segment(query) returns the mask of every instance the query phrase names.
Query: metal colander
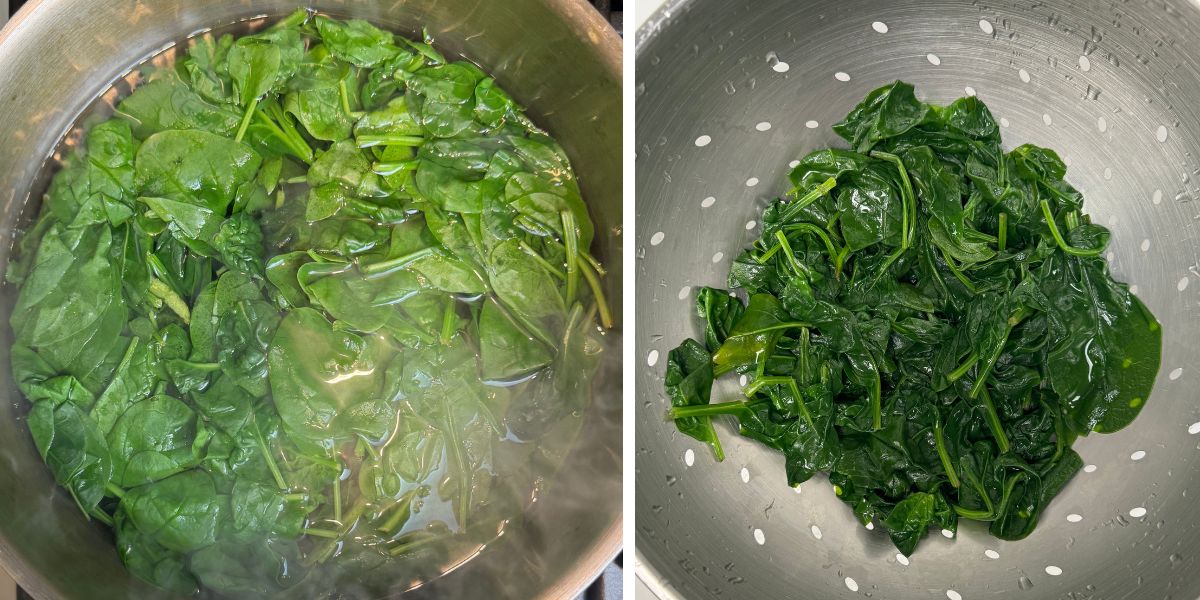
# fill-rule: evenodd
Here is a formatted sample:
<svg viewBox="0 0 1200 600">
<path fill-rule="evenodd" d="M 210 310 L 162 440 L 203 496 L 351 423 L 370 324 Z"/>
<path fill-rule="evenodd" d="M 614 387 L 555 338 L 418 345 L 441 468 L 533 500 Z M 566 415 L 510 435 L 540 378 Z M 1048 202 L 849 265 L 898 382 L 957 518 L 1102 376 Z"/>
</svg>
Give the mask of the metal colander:
<svg viewBox="0 0 1200 600">
<path fill-rule="evenodd" d="M 1068 598 L 1196 599 L 1200 594 L 1200 510 L 1200 406 L 1195 391 L 1200 375 L 1200 230 L 1200 182 L 1200 3 L 1195 0 L 1048 1 L 692 0 L 668 2 L 639 32 L 636 61 L 637 323 L 636 539 L 640 577 L 665 600 L 880 597 L 893 599 Z M 976 523 L 964 523 L 955 537 L 930 533 L 909 559 L 899 556 L 882 528 L 863 529 L 820 475 L 794 491 L 786 486 L 782 456 L 738 435 L 729 422 L 717 425 L 729 457 L 717 464 L 707 446 L 680 434 L 667 419 L 663 377 L 668 350 L 698 333 L 693 290 L 705 285 L 724 287 L 730 261 L 757 236 L 761 209 L 785 190 L 789 163 L 815 149 L 846 145 L 829 129 L 871 90 L 899 78 L 914 84 L 923 99 L 943 104 L 966 94 L 978 94 L 1001 122 L 1006 148 L 1029 142 L 1057 149 L 1069 166 L 1068 181 L 1085 193 L 1087 213 L 1114 233 L 1108 256 L 1115 278 L 1128 282 L 1165 326 L 1163 362 L 1154 392 L 1141 416 L 1124 431 L 1081 439 L 1075 446 L 1087 465 L 1049 506 L 1033 534 L 1017 543 L 998 540 Z M 716 386 L 713 402 L 738 397 L 737 381 Z"/>
</svg>

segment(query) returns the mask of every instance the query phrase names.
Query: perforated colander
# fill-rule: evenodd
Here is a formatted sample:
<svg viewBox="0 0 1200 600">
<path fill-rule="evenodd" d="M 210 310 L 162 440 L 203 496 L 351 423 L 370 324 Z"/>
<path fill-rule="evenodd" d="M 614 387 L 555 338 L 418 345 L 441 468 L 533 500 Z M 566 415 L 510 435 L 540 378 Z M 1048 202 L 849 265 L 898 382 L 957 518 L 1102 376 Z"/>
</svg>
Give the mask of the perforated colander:
<svg viewBox="0 0 1200 600">
<path fill-rule="evenodd" d="M 965 0 L 886 2 L 863 0 L 695 0 L 669 2 L 639 33 L 636 67 L 637 319 L 636 540 L 640 575 L 664 600 L 876 597 L 894 599 L 1066 598 L 1195 599 L 1200 593 L 1200 402 L 1196 382 L 1200 380 L 1200 231 L 1200 3 L 1190 0 L 972 2 Z M 1108 256 L 1115 278 L 1128 282 L 1165 326 L 1163 361 L 1156 387 L 1140 417 L 1124 431 L 1081 439 L 1075 446 L 1087 465 L 1048 507 L 1034 533 L 1020 542 L 1001 542 L 977 524 L 964 523 L 957 535 L 931 532 L 910 558 L 900 557 L 882 529 L 863 529 L 820 476 L 794 491 L 786 486 L 782 456 L 736 434 L 730 423 L 718 424 L 728 458 L 717 464 L 706 446 L 681 434 L 667 421 L 663 377 L 668 350 L 698 332 L 693 291 L 704 285 L 723 287 L 731 259 L 757 236 L 760 210 L 784 190 L 789 163 L 818 148 L 845 145 L 828 128 L 873 89 L 899 78 L 914 84 L 923 99 L 941 104 L 976 93 L 998 118 L 1007 149 L 1029 142 L 1057 149 L 1069 166 L 1067 180 L 1085 193 L 1087 213 L 1114 233 Z M 714 388 L 713 402 L 737 398 L 737 382 Z"/>
</svg>

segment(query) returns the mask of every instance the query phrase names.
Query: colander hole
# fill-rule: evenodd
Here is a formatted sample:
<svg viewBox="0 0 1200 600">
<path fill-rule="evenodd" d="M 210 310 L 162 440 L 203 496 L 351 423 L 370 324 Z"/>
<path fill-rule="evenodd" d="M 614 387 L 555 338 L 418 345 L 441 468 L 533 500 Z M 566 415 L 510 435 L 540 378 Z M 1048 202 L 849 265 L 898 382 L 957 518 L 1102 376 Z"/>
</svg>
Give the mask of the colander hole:
<svg viewBox="0 0 1200 600">
<path fill-rule="evenodd" d="M 846 577 L 844 581 L 845 584 L 848 589 L 853 592 L 857 592 L 859 589 L 857 582 L 852 578 Z"/>
<path fill-rule="evenodd" d="M 1064 155 L 1061 157 L 1065 166 L 1070 167 L 1072 164 L 1072 160 L 1070 156 L 1068 155 Z"/>
<path fill-rule="evenodd" d="M 709 135 L 702 135 L 695 139 L 695 145 L 698 147 L 703 147 L 708 145 L 711 143 L 712 139 Z"/>
<path fill-rule="evenodd" d="M 896 553 L 896 559 L 898 563 L 904 566 L 910 566 L 910 561 L 907 557 L 900 553 Z"/>
<path fill-rule="evenodd" d="M 750 479 L 750 473 L 746 467 L 742 467 L 740 471 L 740 477 L 743 483 L 748 483 Z"/>
<path fill-rule="evenodd" d="M 1098 467 L 1094 464 L 1087 464 L 1083 469 L 1085 473 L 1092 473 L 1096 471 Z"/>
<path fill-rule="evenodd" d="M 1167 127 L 1164 125 L 1159 125 L 1156 131 L 1156 138 L 1158 142 L 1163 143 L 1167 141 L 1169 133 Z"/>
<path fill-rule="evenodd" d="M 695 454 L 693 450 L 689 448 L 685 451 L 684 456 L 684 461 L 686 466 L 690 467 L 694 465 L 695 458 Z"/>
<path fill-rule="evenodd" d="M 1190 282 L 1187 277 L 1182 277 L 1177 284 L 1177 290 L 1181 292 L 1185 290 L 1188 286 Z"/>
<path fill-rule="evenodd" d="M 717 263 L 721 261 L 722 260 L 724 256 L 723 252 L 718 251 L 713 255 L 711 259 L 713 263 Z"/>
<path fill-rule="evenodd" d="M 1115 253 L 1111 251 L 1109 251 L 1106 255 L 1106 259 L 1109 263 L 1113 263 L 1115 259 Z"/>
<path fill-rule="evenodd" d="M 1042 116 L 1042 120 L 1044 124 L 1048 126 L 1052 124 L 1052 118 L 1050 114 L 1045 112 Z"/>
<path fill-rule="evenodd" d="M 756 528 L 753 533 L 754 538 L 759 545 L 765 545 L 765 536 L 764 532 L 760 529 Z"/>
<path fill-rule="evenodd" d="M 1049 575 L 1053 576 L 1057 576 L 1061 575 L 1063 571 L 1059 566 L 1049 565 L 1045 568 L 1045 572 Z"/>
<path fill-rule="evenodd" d="M 677 296 L 679 300 L 684 300 L 688 298 L 690 294 L 691 290 L 691 286 L 684 285 L 679 291 Z"/>
<path fill-rule="evenodd" d="M 1091 67 L 1090 59 L 1085 55 L 1081 55 L 1078 62 L 1080 67 L 1081 71 L 1086 72 L 1090 71 Z"/>
<path fill-rule="evenodd" d="M 848 82 L 851 78 L 849 74 L 845 72 L 839 71 L 834 74 L 835 79 L 842 82 Z"/>
<path fill-rule="evenodd" d="M 763 132 L 770 130 L 772 126 L 769 122 L 764 121 L 756 124 L 754 128 L 758 131 Z"/>
<path fill-rule="evenodd" d="M 1108 125 L 1104 116 L 1100 116 L 1097 121 L 1097 127 L 1100 132 L 1103 133 L 1107 131 Z"/>
<path fill-rule="evenodd" d="M 716 201 L 716 197 L 710 196 L 703 199 L 701 203 L 701 208 L 708 208 L 712 206 Z"/>
<path fill-rule="evenodd" d="M 973 87 L 969 86 L 966 86 L 964 91 L 968 96 L 972 96 L 972 97 L 977 95 L 977 91 Z"/>
<path fill-rule="evenodd" d="M 1150 248 L 1151 244 L 1149 239 L 1144 239 L 1141 243 L 1140 248 L 1142 252 L 1147 252 Z"/>
<path fill-rule="evenodd" d="M 745 387 L 747 385 L 748 381 L 747 376 L 742 374 L 739 378 L 739 383 L 741 387 Z"/>
<path fill-rule="evenodd" d="M 772 66 L 773 70 L 779 73 L 785 73 L 790 69 L 790 65 L 788 63 L 781 61 L 776 61 Z"/>
<path fill-rule="evenodd" d="M 755 186 L 759 183 L 759 179 L 756 177 L 751 177 L 746 180 L 745 184 L 747 187 L 751 187 Z"/>
<path fill-rule="evenodd" d="M 1200 434 L 1200 422 L 1191 424 L 1188 428 L 1188 433 L 1192 435 Z"/>
<path fill-rule="evenodd" d="M 1152 200 L 1153 204 L 1157 205 L 1161 204 L 1163 197 L 1163 193 L 1161 189 L 1155 189 L 1152 195 Z"/>
<path fill-rule="evenodd" d="M 1020 80 L 1025 83 L 1029 83 L 1031 80 L 1030 75 L 1027 70 L 1021 68 L 1018 73 Z"/>
<path fill-rule="evenodd" d="M 874 526 L 873 522 L 868 522 L 865 527 L 868 531 L 872 531 L 874 530 Z"/>
<path fill-rule="evenodd" d="M 659 351 L 655 349 L 649 352 L 647 358 L 647 362 L 648 366 L 654 366 L 657 364 L 659 357 Z"/>
<path fill-rule="evenodd" d="M 1073 513 L 1066 516 L 1067 522 L 1076 523 L 1082 521 L 1083 517 L 1078 514 Z"/>
<path fill-rule="evenodd" d="M 880 21 L 876 21 L 872 23 L 872 28 L 877 32 L 882 34 L 888 32 L 889 28 L 886 24 Z"/>
<path fill-rule="evenodd" d="M 989 21 L 985 19 L 981 19 L 978 24 L 982 32 L 986 34 L 990 35 L 994 33 L 994 29 L 993 25 Z"/>
<path fill-rule="evenodd" d="M 815 129 L 820 126 L 819 125 L 818 121 L 814 120 L 810 120 L 806 121 L 805 126 L 809 129 Z"/>
<path fill-rule="evenodd" d="M 955 534 L 955 533 L 947 529 L 942 529 L 941 534 L 945 537 L 949 539 L 953 539 Z"/>
<path fill-rule="evenodd" d="M 816 539 L 821 540 L 823 536 L 821 530 L 818 525 L 813 524 L 810 528 L 811 533 Z"/>
<path fill-rule="evenodd" d="M 1173 369 L 1169 374 L 1169 380 L 1176 380 L 1180 378 L 1184 370 L 1180 367 Z"/>
<path fill-rule="evenodd" d="M 929 63 L 935 66 L 941 66 L 941 61 L 940 57 L 933 53 L 929 53 L 925 56 Z"/>
<path fill-rule="evenodd" d="M 656 246 L 662 243 L 665 238 L 665 232 L 660 231 L 653 234 L 651 238 L 650 243 L 652 246 Z"/>
<path fill-rule="evenodd" d="M 757 223 L 755 220 L 751 220 L 746 223 L 745 228 L 745 229 L 749 230 L 753 230 L 757 225 Z"/>
<path fill-rule="evenodd" d="M 1001 126 L 1004 127 L 1009 127 L 1010 123 L 1008 119 L 1007 118 L 1001 117 L 1000 122 Z"/>
<path fill-rule="evenodd" d="M 789 168 L 793 168 L 798 167 L 801 161 L 799 160 L 793 160 L 788 163 Z"/>
<path fill-rule="evenodd" d="M 793 487 L 794 492 L 797 494 L 801 494 L 802 492 L 802 487 L 799 483 Z"/>
<path fill-rule="evenodd" d="M 1129 515 L 1134 518 L 1139 518 L 1144 517 L 1147 513 L 1147 509 L 1143 507 L 1135 507 L 1129 510 Z"/>
<path fill-rule="evenodd" d="M 992 549 L 987 549 L 984 553 L 987 558 L 994 560 L 1001 558 L 998 552 Z"/>
<path fill-rule="evenodd" d="M 1111 180 L 1113 174 L 1111 168 L 1106 167 L 1103 172 L 1103 176 L 1105 180 Z"/>
<path fill-rule="evenodd" d="M 947 590 L 946 595 L 949 600 L 962 600 L 962 596 L 957 591 L 953 590 Z"/>
<path fill-rule="evenodd" d="M 1135 284 L 1130 286 L 1130 293 L 1134 294 L 1135 296 L 1138 292 L 1138 286 Z"/>
</svg>

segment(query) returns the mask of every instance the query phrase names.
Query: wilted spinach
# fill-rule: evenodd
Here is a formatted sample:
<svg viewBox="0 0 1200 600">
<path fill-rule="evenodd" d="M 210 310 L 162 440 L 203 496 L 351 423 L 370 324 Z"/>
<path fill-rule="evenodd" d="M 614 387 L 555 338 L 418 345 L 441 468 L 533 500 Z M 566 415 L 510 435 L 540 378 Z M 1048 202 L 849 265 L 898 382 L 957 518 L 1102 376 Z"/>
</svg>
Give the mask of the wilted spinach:
<svg viewBox="0 0 1200 600">
<path fill-rule="evenodd" d="M 589 252 L 594 230 L 566 155 L 486 73 L 467 61 L 449 61 L 424 42 L 405 40 L 363 21 L 339 21 L 301 10 L 250 36 L 200 37 L 173 68 L 146 73 L 146 82 L 118 104 L 115 118 L 94 125 L 54 179 L 35 224 L 18 244 L 6 278 L 21 289 L 11 319 L 13 377 L 32 406 L 27 420 L 34 443 L 55 477 L 88 516 L 113 527 L 120 555 L 133 574 L 160 587 L 188 595 L 207 589 L 229 595 L 325 597 L 339 580 L 361 581 L 391 561 L 404 566 L 372 576 L 386 590 L 399 577 L 426 577 L 476 549 L 522 509 L 542 472 L 529 472 L 535 455 L 551 455 L 586 403 L 603 333 L 612 319 L 602 288 L 603 267 Z"/>
<path fill-rule="evenodd" d="M 737 419 L 740 433 L 784 453 L 788 485 L 794 486 L 823 471 L 861 523 L 880 522 L 902 554 L 911 554 L 930 526 L 954 531 L 960 518 L 989 522 L 992 535 L 1017 540 L 1031 533 L 1043 509 L 1083 464 L 1071 447 L 1078 436 L 1119 430 L 1129 424 L 1146 404 L 1160 364 L 1161 325 L 1125 285 L 1114 281 L 1102 256 L 1110 234 L 1084 214 L 1082 195 L 1065 181 L 1066 166 L 1052 150 L 1026 145 L 1005 153 L 997 126 L 986 106 L 974 96 L 936 107 L 918 100 L 911 85 L 899 81 L 875 90 L 833 128 L 852 148 L 818 150 L 801 159 L 790 173 L 791 191 L 764 209 L 762 237 L 736 259 L 727 282 L 741 294 L 704 287 L 695 305 L 704 325 L 703 344 L 689 339 L 669 353 L 665 382 L 678 430 L 712 446 L 719 461 L 724 455 L 712 421 L 726 414 Z M 728 372 L 745 376 L 744 399 L 710 404 L 713 380 Z"/>
</svg>

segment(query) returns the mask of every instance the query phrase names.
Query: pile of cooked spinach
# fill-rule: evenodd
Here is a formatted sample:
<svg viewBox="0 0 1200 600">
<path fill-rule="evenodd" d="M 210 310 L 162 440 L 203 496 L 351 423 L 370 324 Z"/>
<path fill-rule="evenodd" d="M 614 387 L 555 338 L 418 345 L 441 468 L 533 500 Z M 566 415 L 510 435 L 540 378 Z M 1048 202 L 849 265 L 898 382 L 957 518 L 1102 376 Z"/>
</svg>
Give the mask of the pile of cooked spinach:
<svg viewBox="0 0 1200 600">
<path fill-rule="evenodd" d="M 784 453 L 788 485 L 796 486 L 822 471 L 861 523 L 881 522 L 902 554 L 911 554 L 930 526 L 956 531 L 959 519 L 989 522 L 992 535 L 1014 541 L 1030 534 L 1046 506 L 1083 464 L 1071 444 L 1091 432 L 1112 432 L 1129 425 L 1146 403 L 1160 364 L 1161 326 L 1141 302 L 1111 276 L 1102 257 L 1110 232 L 1088 220 L 1080 192 L 1065 181 L 1065 163 L 1051 150 L 1027 144 L 1005 153 L 998 126 L 984 103 L 970 96 L 941 107 L 918 100 L 911 85 L 899 81 L 873 91 L 833 129 L 851 147 L 814 151 L 790 171 L 791 192 L 763 210 L 761 237 L 734 261 L 727 284 L 743 293 L 703 288 L 695 305 L 704 326 L 703 341 L 688 340 L 670 352 L 665 381 L 677 429 L 707 444 L 723 459 L 713 420 L 723 414 L 735 417 L 741 434 Z M 745 375 L 744 400 L 710 404 L 713 379 L 732 373 Z"/>
<path fill-rule="evenodd" d="M 94 125 L 54 178 L 35 222 L 18 244 L 6 278 L 20 289 L 11 317 L 13 377 L 32 406 L 27 422 L 37 448 L 55 477 L 88 517 L 112 526 L 123 563 L 140 578 L 175 592 L 269 595 L 304 584 L 311 598 L 339 584 L 361 589 L 368 577 L 396 586 L 418 573 L 415 561 L 444 565 L 455 544 L 491 539 L 528 504 L 539 466 L 554 463 L 547 435 L 569 440 L 586 403 L 600 348 L 600 326 L 611 326 L 598 261 L 589 253 L 594 231 L 567 156 L 492 79 L 471 63 L 445 60 L 430 44 L 394 36 L 363 21 L 338 21 L 301 10 L 257 34 L 199 38 L 172 67 L 149 72 L 112 118 Z M 400 571 L 377 568 L 409 557 Z"/>
</svg>

